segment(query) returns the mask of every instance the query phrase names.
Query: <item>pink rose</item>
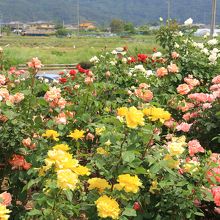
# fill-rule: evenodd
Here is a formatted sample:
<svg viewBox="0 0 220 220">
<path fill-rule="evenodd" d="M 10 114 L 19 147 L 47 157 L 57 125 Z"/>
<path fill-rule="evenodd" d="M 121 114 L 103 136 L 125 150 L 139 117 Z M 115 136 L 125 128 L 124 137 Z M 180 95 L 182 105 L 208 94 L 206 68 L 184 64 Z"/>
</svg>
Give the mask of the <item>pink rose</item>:
<svg viewBox="0 0 220 220">
<path fill-rule="evenodd" d="M 205 151 L 204 149 L 200 144 L 198 140 L 191 140 L 193 141 L 189 141 L 188 144 L 189 152 L 190 156 L 194 156 L 195 154 L 199 152 L 204 153 Z"/>
<path fill-rule="evenodd" d="M 217 187 L 212 188 L 212 190 L 211 190 L 215 204 L 218 206 L 220 206 L 220 187 L 219 186 Z"/>
<path fill-rule="evenodd" d="M 192 124 L 188 124 L 188 123 L 183 122 L 176 127 L 177 131 L 189 132 L 190 128 L 191 128 Z"/>
<path fill-rule="evenodd" d="M 214 79 L 213 77 L 212 83 L 215 84 L 219 84 L 220 82 L 220 75 L 216 76 Z"/>
</svg>

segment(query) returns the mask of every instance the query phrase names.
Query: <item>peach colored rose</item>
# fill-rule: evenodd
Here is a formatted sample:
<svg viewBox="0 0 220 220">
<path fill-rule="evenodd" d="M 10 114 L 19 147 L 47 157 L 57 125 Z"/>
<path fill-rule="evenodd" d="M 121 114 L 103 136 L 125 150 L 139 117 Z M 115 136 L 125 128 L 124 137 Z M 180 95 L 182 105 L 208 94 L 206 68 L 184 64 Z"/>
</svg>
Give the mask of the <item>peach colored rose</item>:
<svg viewBox="0 0 220 220">
<path fill-rule="evenodd" d="M 56 99 L 59 99 L 61 96 L 61 90 L 60 88 L 52 87 L 54 88 L 50 88 L 50 90 L 46 92 L 45 97 L 44 95 L 44 99 L 48 102 L 52 101 Z"/>
<path fill-rule="evenodd" d="M 170 64 L 170 66 L 169 64 L 167 68 L 170 73 L 178 73 L 179 71 L 179 69 L 176 64 Z"/>
<path fill-rule="evenodd" d="M 81 87 L 79 86 L 81 85 L 77 84 L 75 86 L 74 84 L 74 89 L 77 90 Z"/>
<path fill-rule="evenodd" d="M 0 199 L 4 200 L 1 202 L 0 203 L 3 205 L 7 206 L 11 205 L 12 197 L 10 193 L 5 192 L 0 194 Z"/>
<path fill-rule="evenodd" d="M 9 91 L 5 88 L 0 88 L 0 98 L 1 96 L 3 100 L 4 97 L 4 99 L 8 99 L 9 97 Z"/>
<path fill-rule="evenodd" d="M 162 67 L 158 69 L 157 69 L 156 73 L 158 77 L 162 77 L 166 75 L 168 75 L 168 70 L 166 68 Z"/>
<path fill-rule="evenodd" d="M 31 140 L 28 136 L 28 138 L 22 140 L 22 143 L 25 147 L 29 147 L 31 144 Z"/>
<path fill-rule="evenodd" d="M 21 102 L 24 98 L 24 94 L 22 93 L 16 93 L 14 96 L 14 102 L 17 103 Z"/>
<path fill-rule="evenodd" d="M 200 83 L 199 80 L 187 77 L 185 77 L 184 80 L 185 84 L 186 83 L 192 88 L 197 86 L 201 84 Z"/>
<path fill-rule="evenodd" d="M 190 87 L 186 84 L 180 84 L 177 88 L 177 92 L 182 95 L 186 95 L 187 94 L 191 91 Z"/>
<path fill-rule="evenodd" d="M 150 102 L 153 98 L 153 94 L 150 90 L 146 90 L 143 92 L 143 96 L 142 97 L 143 101 L 148 102 Z"/>
<path fill-rule="evenodd" d="M 0 74 L 0 84 L 3 85 L 6 83 L 6 77 L 4 75 Z"/>
<path fill-rule="evenodd" d="M 149 85 L 145 83 L 141 83 L 139 86 L 140 89 L 148 89 L 150 86 Z"/>
<path fill-rule="evenodd" d="M 33 59 L 29 62 L 28 63 L 28 67 L 30 68 L 37 69 L 41 69 L 42 65 L 43 66 L 40 60 L 36 57 L 37 58 L 31 58 Z"/>
<path fill-rule="evenodd" d="M 93 141 L 95 137 L 92 133 L 88 133 L 86 136 L 86 140 L 91 140 L 93 143 Z"/>
<path fill-rule="evenodd" d="M 93 78 L 91 77 L 86 77 L 84 81 L 86 85 L 91 85 L 93 82 Z"/>
<path fill-rule="evenodd" d="M 61 97 L 58 101 L 57 104 L 57 106 L 61 108 L 61 109 L 65 108 L 65 107 L 67 103 L 65 99 Z"/>
<path fill-rule="evenodd" d="M 175 59 L 179 58 L 180 55 L 176 52 L 174 50 L 174 53 L 173 51 L 171 55 L 173 59 Z"/>
<path fill-rule="evenodd" d="M 55 122 L 58 124 L 62 124 L 66 125 L 67 123 L 67 121 L 66 114 L 62 112 L 60 113 L 59 114 L 56 118 L 55 116 Z"/>
<path fill-rule="evenodd" d="M 105 75 L 108 79 L 111 75 L 111 72 L 109 71 L 107 71 Z"/>
</svg>

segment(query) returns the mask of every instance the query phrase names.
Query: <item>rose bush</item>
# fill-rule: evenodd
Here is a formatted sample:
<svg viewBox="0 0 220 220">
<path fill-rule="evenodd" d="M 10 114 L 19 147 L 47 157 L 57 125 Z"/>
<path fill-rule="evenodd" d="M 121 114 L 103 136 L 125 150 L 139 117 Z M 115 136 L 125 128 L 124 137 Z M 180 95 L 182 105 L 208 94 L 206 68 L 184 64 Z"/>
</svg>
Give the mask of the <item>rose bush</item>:
<svg viewBox="0 0 220 220">
<path fill-rule="evenodd" d="M 35 76 L 42 65 L 37 57 L 28 62 L 29 72 L 18 71 L 14 68 L 0 73 L 0 135 L 1 139 L 0 150 L 0 177 L 2 194 L 0 194 L 0 219 L 8 219 L 10 213 L 11 219 L 103 219 L 178 219 L 198 219 L 204 216 L 219 217 L 220 195 L 219 187 L 220 161 L 218 151 L 220 137 L 218 132 L 219 124 L 219 52 L 217 39 L 206 39 L 200 44 L 192 39 L 193 29 L 181 28 L 177 25 L 170 22 L 168 26 L 162 26 L 157 37 L 164 49 L 163 54 L 155 49 L 152 54 L 131 54 L 126 47 L 103 53 L 91 58 L 93 66 L 90 70 L 78 65 L 76 70 L 63 71 L 59 80 L 49 84 L 40 79 L 36 81 Z"/>
</svg>

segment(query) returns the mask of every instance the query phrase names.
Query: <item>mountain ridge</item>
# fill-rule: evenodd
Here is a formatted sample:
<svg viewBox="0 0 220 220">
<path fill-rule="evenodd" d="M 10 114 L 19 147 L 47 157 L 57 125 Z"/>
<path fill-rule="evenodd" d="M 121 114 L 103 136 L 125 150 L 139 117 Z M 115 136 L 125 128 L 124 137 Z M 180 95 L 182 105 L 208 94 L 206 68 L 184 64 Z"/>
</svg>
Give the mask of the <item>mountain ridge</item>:
<svg viewBox="0 0 220 220">
<path fill-rule="evenodd" d="M 167 18 L 167 0 L 116 0 L 112 1 L 106 0 L 79 0 L 80 4 L 80 20 L 90 20 L 95 22 L 100 25 L 105 25 L 110 23 L 111 19 L 116 18 L 122 19 L 126 21 L 135 23 L 136 25 L 140 25 L 157 21 L 159 17 Z M 70 23 L 77 23 L 77 0 L 38 0 L 36 3 L 36 0 L 0 0 L 0 17 L 3 22 L 18 21 L 26 22 L 40 20 Z M 191 16 L 195 22 L 209 24 L 211 19 L 211 0 L 171 0 L 171 18 L 177 19 L 178 21 L 182 22 Z M 220 11 L 220 5 L 217 1 L 217 23 L 220 22 L 220 15 L 218 11 Z"/>
</svg>

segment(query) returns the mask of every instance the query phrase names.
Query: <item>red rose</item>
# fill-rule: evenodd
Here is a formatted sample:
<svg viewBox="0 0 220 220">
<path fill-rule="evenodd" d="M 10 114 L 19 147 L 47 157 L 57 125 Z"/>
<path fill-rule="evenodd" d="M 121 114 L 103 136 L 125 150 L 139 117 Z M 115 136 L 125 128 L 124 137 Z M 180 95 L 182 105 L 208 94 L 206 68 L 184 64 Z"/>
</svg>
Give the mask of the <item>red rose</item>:
<svg viewBox="0 0 220 220">
<path fill-rule="evenodd" d="M 32 164 L 25 161 L 24 160 L 23 169 L 25 170 L 29 170 L 31 168 Z"/>
<path fill-rule="evenodd" d="M 64 75 L 64 72 L 60 72 L 59 75 Z"/>
<path fill-rule="evenodd" d="M 140 206 L 139 202 L 135 202 L 133 206 L 133 209 L 137 211 L 141 210 L 141 204 Z"/>
<path fill-rule="evenodd" d="M 66 83 L 67 82 L 67 78 L 60 78 L 59 81 L 61 83 Z"/>
<path fill-rule="evenodd" d="M 136 59 L 135 58 L 131 56 L 131 57 L 128 58 L 128 64 L 135 63 L 136 61 Z"/>
<path fill-rule="evenodd" d="M 149 57 L 145 54 L 138 54 L 138 61 L 142 62 L 146 62 L 146 59 Z"/>
<path fill-rule="evenodd" d="M 24 168 L 22 169 L 26 170 L 30 169 L 31 165 L 31 164 L 26 161 L 24 157 L 24 156 L 19 155 L 15 154 L 12 157 L 12 159 L 8 161 L 9 163 L 12 167 L 12 169 L 19 169 Z"/>
<path fill-rule="evenodd" d="M 70 70 L 69 74 L 72 76 L 74 76 L 78 73 L 74 70 Z"/>
</svg>

